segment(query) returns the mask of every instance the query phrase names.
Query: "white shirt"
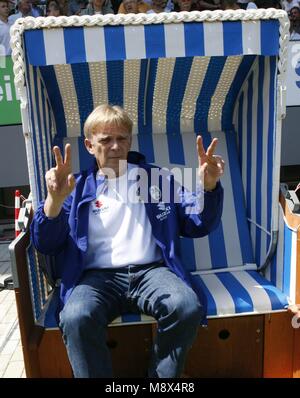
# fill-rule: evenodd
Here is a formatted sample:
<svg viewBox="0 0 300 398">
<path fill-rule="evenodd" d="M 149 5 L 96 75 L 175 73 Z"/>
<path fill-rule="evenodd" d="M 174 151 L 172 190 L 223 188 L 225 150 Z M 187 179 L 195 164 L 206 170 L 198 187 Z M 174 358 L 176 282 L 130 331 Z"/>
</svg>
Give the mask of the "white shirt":
<svg viewBox="0 0 300 398">
<path fill-rule="evenodd" d="M 258 8 L 256 4 L 255 3 L 250 1 L 248 4 L 246 9 L 248 10 L 251 9 L 257 9 Z"/>
<path fill-rule="evenodd" d="M 19 12 L 15 14 L 10 15 L 8 18 L 9 23 L 12 24 L 18 19 L 21 18 L 25 18 L 27 16 L 31 16 L 36 17 L 40 15 L 37 15 L 37 11 L 35 10 L 31 10 L 26 16 L 22 16 L 24 15 L 20 12 Z"/>
<path fill-rule="evenodd" d="M 294 31 L 292 31 L 290 35 L 290 40 L 293 41 L 299 41 L 300 39 L 300 34 Z"/>
<path fill-rule="evenodd" d="M 11 54 L 10 39 L 10 28 L 12 24 L 10 22 L 6 23 L 1 20 L 0 21 L 0 46 L 4 46 L 1 48 L 0 49 L 0 56 L 3 55 L 9 55 Z M 3 52 L 4 49 L 4 54 Z"/>
<path fill-rule="evenodd" d="M 289 2 L 285 0 L 283 0 L 282 3 L 283 9 L 287 12 L 288 12 L 294 7 L 299 7 L 299 1 L 297 0 L 293 0 L 290 2 Z"/>
<path fill-rule="evenodd" d="M 162 256 L 160 248 L 158 247 L 152 234 L 152 228 L 146 212 L 145 205 L 138 201 L 138 196 L 134 194 L 135 204 L 127 198 L 128 191 L 133 192 L 136 182 L 136 177 L 138 168 L 134 165 L 128 163 L 128 172 L 116 179 L 109 179 L 98 187 L 96 195 L 96 200 L 90 203 L 89 214 L 88 241 L 88 248 L 85 258 L 86 269 L 97 268 L 120 267 L 131 265 L 145 264 L 161 260 Z"/>
</svg>

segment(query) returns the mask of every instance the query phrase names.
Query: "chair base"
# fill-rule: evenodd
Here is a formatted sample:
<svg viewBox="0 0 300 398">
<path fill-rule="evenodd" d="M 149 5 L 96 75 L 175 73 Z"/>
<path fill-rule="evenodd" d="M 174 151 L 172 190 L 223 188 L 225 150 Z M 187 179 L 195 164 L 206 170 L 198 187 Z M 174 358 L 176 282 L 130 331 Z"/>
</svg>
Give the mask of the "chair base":
<svg viewBox="0 0 300 398">
<path fill-rule="evenodd" d="M 250 316 L 216 319 L 212 319 L 208 321 L 208 326 L 204 328 L 199 329 L 197 338 L 193 345 L 188 357 L 186 364 L 185 373 L 193 377 L 202 377 L 207 378 L 220 377 L 224 378 L 241 377 L 262 377 L 263 373 L 263 349 L 264 315 Z"/>
<path fill-rule="evenodd" d="M 300 329 L 292 327 L 292 315 L 287 312 L 283 313 L 279 313 L 265 316 L 264 329 L 264 371 L 263 376 L 266 378 L 300 378 Z"/>
<path fill-rule="evenodd" d="M 108 328 L 108 333 L 107 344 L 111 351 L 114 373 L 114 377 L 146 377 L 150 355 L 152 342 L 152 325 L 139 325 L 138 327 L 132 326 L 112 327 Z M 61 333 L 59 329 L 44 330 L 39 346 L 37 348 L 37 354 L 36 356 L 38 363 L 37 367 L 30 364 L 31 373 L 26 377 L 51 378 L 73 378 L 72 371 L 68 358 L 65 346 L 63 342 Z"/>
<path fill-rule="evenodd" d="M 208 327 L 199 329 L 197 338 L 188 356 L 185 371 L 190 377 L 203 377 L 210 378 L 214 377 L 227 378 L 287 378 L 300 377 L 300 329 L 293 328 L 291 314 L 287 312 L 269 314 L 229 318 L 213 319 L 208 321 Z"/>
<path fill-rule="evenodd" d="M 208 320 L 208 328 L 199 328 L 197 337 L 189 353 L 183 375 L 184 377 L 201 378 L 250 378 L 271 377 L 275 378 L 284 377 L 300 377 L 300 330 L 292 327 L 290 314 L 286 312 L 273 314 L 214 319 Z M 152 343 L 157 325 L 146 324 L 137 325 L 109 327 L 107 343 L 111 351 L 114 372 L 114 376 L 119 378 L 126 377 L 146 378 Z M 36 355 L 30 358 L 36 358 L 37 364 L 30 363 L 31 372 L 26 377 L 59 378 L 72 378 L 72 372 L 60 331 L 56 330 L 44 330 L 40 343 L 36 348 Z"/>
</svg>

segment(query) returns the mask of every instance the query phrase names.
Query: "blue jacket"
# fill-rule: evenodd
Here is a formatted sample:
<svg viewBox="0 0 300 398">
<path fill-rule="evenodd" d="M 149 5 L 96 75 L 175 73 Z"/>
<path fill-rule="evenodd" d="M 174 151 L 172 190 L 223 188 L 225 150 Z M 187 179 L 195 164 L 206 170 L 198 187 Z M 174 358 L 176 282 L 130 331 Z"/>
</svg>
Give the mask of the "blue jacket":
<svg viewBox="0 0 300 398">
<path fill-rule="evenodd" d="M 83 256 L 88 247 L 88 225 L 89 203 L 96 198 L 96 177 L 97 167 L 96 162 L 93 168 L 82 172 L 76 177 L 76 188 L 66 200 L 60 213 L 56 218 L 51 219 L 47 218 L 43 211 L 44 203 L 40 204 L 34 216 L 31 226 L 31 233 L 33 244 L 39 252 L 48 255 L 55 256 L 55 279 L 61 279 L 59 312 L 60 311 L 78 282 L 84 270 Z M 167 214 L 162 215 L 162 208 L 155 203 L 151 203 L 151 196 L 145 202 L 146 212 L 152 226 L 152 232 L 157 244 L 161 249 L 165 264 L 190 286 L 195 290 L 199 297 L 200 302 L 205 306 L 203 293 L 199 290 L 199 286 L 193 286 L 192 280 L 188 271 L 184 269 L 181 261 L 180 244 L 180 236 L 195 238 L 203 237 L 208 234 L 218 226 L 221 218 L 223 203 L 223 188 L 219 182 L 214 191 L 205 193 L 204 208 L 202 214 L 187 214 L 186 208 L 196 198 L 183 192 L 183 199 L 181 204 L 171 199 L 167 206 Z M 150 182 L 151 169 L 158 167 L 144 163 L 144 157 L 136 152 L 129 152 L 128 162 L 137 164 L 146 171 Z M 174 188 L 174 180 L 172 176 L 169 180 L 170 186 Z M 150 187 L 149 182 L 148 193 Z"/>
</svg>

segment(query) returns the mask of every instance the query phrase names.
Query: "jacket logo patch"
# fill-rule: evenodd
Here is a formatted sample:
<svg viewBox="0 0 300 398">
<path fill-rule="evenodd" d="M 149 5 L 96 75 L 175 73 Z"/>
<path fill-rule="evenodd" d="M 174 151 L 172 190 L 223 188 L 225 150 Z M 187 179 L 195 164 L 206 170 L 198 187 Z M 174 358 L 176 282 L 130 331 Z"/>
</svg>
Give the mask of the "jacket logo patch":
<svg viewBox="0 0 300 398">
<path fill-rule="evenodd" d="M 105 205 L 99 200 L 97 200 L 92 203 L 92 213 L 95 215 L 101 214 L 108 211 L 109 209 L 109 205 Z"/>
<path fill-rule="evenodd" d="M 166 206 L 164 202 L 161 202 L 157 204 L 158 209 L 161 211 L 165 211 L 166 207 Z"/>
<path fill-rule="evenodd" d="M 101 208 L 103 204 L 101 201 L 97 200 L 95 202 L 95 207 L 97 208 Z"/>
<path fill-rule="evenodd" d="M 157 208 L 162 212 L 158 214 L 157 213 L 156 217 L 158 221 L 162 221 L 166 219 L 167 217 L 171 212 L 171 206 L 166 206 L 164 202 L 161 202 L 157 204 Z"/>
<path fill-rule="evenodd" d="M 160 200 L 161 196 L 161 191 L 159 187 L 154 185 L 149 188 L 149 190 L 150 194 L 153 200 L 157 201 Z"/>
</svg>

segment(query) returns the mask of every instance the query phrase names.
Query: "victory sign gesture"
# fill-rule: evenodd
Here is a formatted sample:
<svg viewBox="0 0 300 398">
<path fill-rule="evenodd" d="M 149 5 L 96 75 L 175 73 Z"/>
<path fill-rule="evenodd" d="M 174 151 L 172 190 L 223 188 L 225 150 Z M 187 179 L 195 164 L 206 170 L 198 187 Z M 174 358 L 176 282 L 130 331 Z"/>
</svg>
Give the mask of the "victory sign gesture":
<svg viewBox="0 0 300 398">
<path fill-rule="evenodd" d="M 209 192 L 215 188 L 217 183 L 224 172 L 225 163 L 221 156 L 214 155 L 218 142 L 218 138 L 214 138 L 209 146 L 205 152 L 202 137 L 198 135 L 197 140 L 197 147 L 199 167 L 199 176 L 203 178 L 204 182 L 204 189 Z"/>
<path fill-rule="evenodd" d="M 75 186 L 75 179 L 72 173 L 71 162 L 71 145 L 66 143 L 65 150 L 65 155 L 64 160 L 61 153 L 59 147 L 55 146 L 53 149 L 54 156 L 55 158 L 56 166 L 47 171 L 45 176 L 48 194 L 44 207 L 45 214 L 49 217 L 56 217 L 59 213 L 61 209 L 62 205 L 64 201 L 70 194 L 73 190 Z"/>
</svg>

